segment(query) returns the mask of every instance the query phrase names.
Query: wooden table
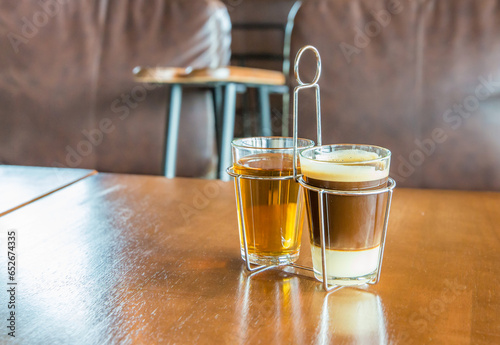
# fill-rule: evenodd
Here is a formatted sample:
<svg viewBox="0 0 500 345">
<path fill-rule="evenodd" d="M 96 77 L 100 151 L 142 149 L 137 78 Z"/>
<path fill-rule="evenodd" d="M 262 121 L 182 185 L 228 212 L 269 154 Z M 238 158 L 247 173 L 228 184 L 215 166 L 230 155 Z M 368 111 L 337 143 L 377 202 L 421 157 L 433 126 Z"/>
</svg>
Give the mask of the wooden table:
<svg viewBox="0 0 500 345">
<path fill-rule="evenodd" d="M 16 342 L 24 344 L 337 344 L 361 343 L 366 344 L 500 344 L 500 212 L 500 193 L 442 191 L 399 189 L 395 190 L 380 284 L 363 288 L 345 288 L 329 295 L 323 292 L 319 283 L 312 278 L 282 271 L 269 271 L 248 277 L 240 257 L 233 184 L 229 182 L 189 179 L 107 174 L 97 174 L 84 179 L 0 218 L 0 272 L 2 327 L 1 342 L 13 341 L 6 333 L 7 303 L 6 239 L 8 230 L 15 229 L 17 238 L 16 259 L 19 263 L 16 277 Z M 309 262 L 308 241 L 303 241 L 302 259 Z"/>
<path fill-rule="evenodd" d="M 284 74 L 276 71 L 253 68 L 233 66 L 227 66 L 213 69 L 207 68 L 198 69 L 169 67 L 136 67 L 133 72 L 136 80 L 145 83 L 157 83 L 171 85 L 168 115 L 168 122 L 166 132 L 167 136 L 166 140 L 164 173 L 166 177 L 175 177 L 177 154 L 177 147 L 183 88 L 187 86 L 210 88 L 214 91 L 214 110 L 219 161 L 218 166 L 218 177 L 227 182 L 230 178 L 225 170 L 231 163 L 231 142 L 234 136 L 236 101 L 236 95 L 238 91 L 245 92 L 247 87 L 256 88 L 258 92 L 260 123 L 261 131 L 260 135 L 267 136 L 272 136 L 271 118 L 270 93 L 288 93 L 288 88 Z"/>
<path fill-rule="evenodd" d="M 51 193 L 96 173 L 97 172 L 93 170 L 38 167 L 30 167 L 16 166 L 0 165 L 0 216 L 10 212 L 18 208 L 35 201 Z"/>
</svg>

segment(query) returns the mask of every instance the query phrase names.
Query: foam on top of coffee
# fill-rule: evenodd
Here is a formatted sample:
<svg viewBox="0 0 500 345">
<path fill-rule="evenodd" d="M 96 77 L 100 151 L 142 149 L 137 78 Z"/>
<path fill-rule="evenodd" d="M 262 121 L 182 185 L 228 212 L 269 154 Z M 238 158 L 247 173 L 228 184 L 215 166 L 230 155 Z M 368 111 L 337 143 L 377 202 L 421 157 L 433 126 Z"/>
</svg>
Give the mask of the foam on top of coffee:
<svg viewBox="0 0 500 345">
<path fill-rule="evenodd" d="M 346 150 L 317 154 L 314 160 L 300 156 L 301 173 L 310 178 L 320 180 L 342 182 L 353 182 L 370 181 L 382 179 L 388 176 L 389 172 L 389 167 L 385 160 L 375 161 L 381 157 L 376 153 L 357 149 Z"/>
</svg>

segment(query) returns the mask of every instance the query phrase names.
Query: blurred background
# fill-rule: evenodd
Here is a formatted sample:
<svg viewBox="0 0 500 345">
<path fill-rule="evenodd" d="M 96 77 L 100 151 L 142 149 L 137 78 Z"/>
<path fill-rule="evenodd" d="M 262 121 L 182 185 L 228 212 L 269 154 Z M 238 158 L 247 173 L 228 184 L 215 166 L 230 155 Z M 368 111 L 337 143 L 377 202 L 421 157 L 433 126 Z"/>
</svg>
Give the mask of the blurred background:
<svg viewBox="0 0 500 345">
<path fill-rule="evenodd" d="M 483 190 L 500 190 L 500 1 L 446 0 L 308 0 L 300 1 L 278 0 L 3 0 L 0 6 L 0 164 L 86 168 L 107 172 L 163 175 L 165 171 L 167 135 L 173 104 L 180 104 L 175 176 L 210 178 L 222 178 L 220 156 L 226 146 L 223 129 L 228 114 L 234 116 L 234 124 L 229 120 L 230 137 L 266 135 L 291 135 L 290 92 L 296 84 L 290 65 L 301 47 L 309 43 L 319 49 L 323 64 L 321 88 L 324 143 L 367 143 L 386 147 L 393 151 L 391 173 L 401 187 Z M 143 82 L 133 74 L 135 66 L 150 68 L 176 67 L 192 71 L 204 70 L 213 71 L 230 66 L 243 66 L 252 74 L 256 69 L 282 74 L 283 85 L 238 81 L 183 85 L 181 94 L 171 92 L 175 82 L 166 78 L 157 83 Z M 305 91 L 299 102 L 299 135 L 315 140 L 314 95 Z M 306 80 L 314 76 L 315 63 L 312 54 L 306 54 L 300 70 Z M 228 84 L 235 84 L 236 96 L 234 108 L 227 101 Z"/>
</svg>

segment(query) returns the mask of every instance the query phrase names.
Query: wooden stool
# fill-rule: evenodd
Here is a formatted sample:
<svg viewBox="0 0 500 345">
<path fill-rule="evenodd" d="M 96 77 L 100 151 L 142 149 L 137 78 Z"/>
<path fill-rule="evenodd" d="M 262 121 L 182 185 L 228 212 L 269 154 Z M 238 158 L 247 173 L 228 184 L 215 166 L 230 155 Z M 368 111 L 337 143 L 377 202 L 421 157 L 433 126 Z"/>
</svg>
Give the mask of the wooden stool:
<svg viewBox="0 0 500 345">
<path fill-rule="evenodd" d="M 231 149 L 230 144 L 234 135 L 236 96 L 237 92 L 245 92 L 248 87 L 258 88 L 261 134 L 265 136 L 271 136 L 271 117 L 269 95 L 273 93 L 279 93 L 288 92 L 283 73 L 275 71 L 242 67 L 230 66 L 224 68 L 210 69 L 170 68 L 150 68 L 136 67 L 133 72 L 137 81 L 147 83 L 158 83 L 171 85 L 170 105 L 168 111 L 169 116 L 166 133 L 167 138 L 165 152 L 164 176 L 171 178 L 175 176 L 176 166 L 178 137 L 183 88 L 188 86 L 195 87 L 208 87 L 214 90 L 215 99 L 214 108 L 219 159 L 218 170 L 218 177 L 223 180 L 230 180 L 225 170 L 231 163 Z M 219 123 L 222 116 L 222 133 L 219 133 Z"/>
</svg>

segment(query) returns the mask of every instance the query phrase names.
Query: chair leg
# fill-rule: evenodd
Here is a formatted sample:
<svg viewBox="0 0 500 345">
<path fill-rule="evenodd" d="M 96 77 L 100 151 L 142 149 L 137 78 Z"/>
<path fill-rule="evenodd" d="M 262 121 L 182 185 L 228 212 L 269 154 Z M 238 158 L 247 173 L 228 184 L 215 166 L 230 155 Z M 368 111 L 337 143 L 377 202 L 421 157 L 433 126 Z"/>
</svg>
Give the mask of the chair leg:
<svg viewBox="0 0 500 345">
<path fill-rule="evenodd" d="M 179 128 L 182 99 L 182 86 L 178 84 L 172 84 L 170 92 L 170 101 L 168 117 L 167 132 L 165 154 L 164 174 L 167 178 L 171 178 L 175 177 L 176 170 L 177 152 Z"/>
<path fill-rule="evenodd" d="M 221 149 L 222 124 L 222 120 L 223 114 L 222 113 L 223 105 L 222 107 L 223 99 L 223 86 L 217 85 L 212 88 L 214 107 L 215 131 L 218 157 L 220 157 Z"/>
<path fill-rule="evenodd" d="M 270 105 L 270 94 L 269 90 L 267 86 L 259 86 L 258 89 L 259 106 L 260 122 L 260 127 L 261 135 L 266 136 L 271 136 L 272 134 L 271 116 Z"/>
<path fill-rule="evenodd" d="M 233 139 L 234 133 L 236 98 L 236 85 L 231 83 L 230 83 L 225 86 L 224 95 L 223 117 L 222 132 L 221 145 L 219 161 L 219 178 L 224 181 L 228 181 L 230 177 L 225 170 L 231 163 L 231 142 Z"/>
</svg>

